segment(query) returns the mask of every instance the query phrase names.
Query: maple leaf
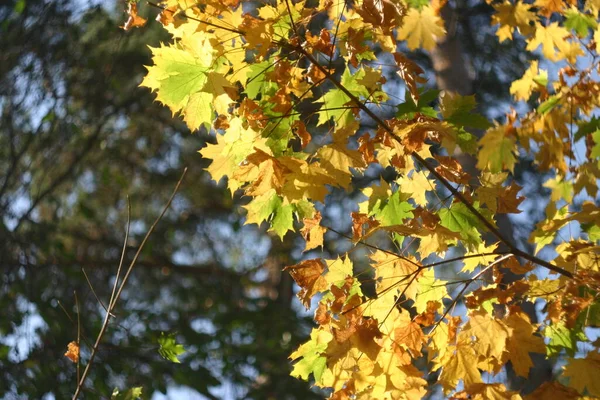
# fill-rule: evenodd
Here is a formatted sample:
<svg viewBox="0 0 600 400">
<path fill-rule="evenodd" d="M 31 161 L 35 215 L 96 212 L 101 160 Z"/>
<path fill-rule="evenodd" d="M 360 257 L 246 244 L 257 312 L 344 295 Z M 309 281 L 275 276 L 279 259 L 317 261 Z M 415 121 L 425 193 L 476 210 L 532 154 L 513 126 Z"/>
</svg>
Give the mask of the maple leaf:
<svg viewBox="0 0 600 400">
<path fill-rule="evenodd" d="M 549 18 L 551 14 L 557 12 L 561 12 L 565 6 L 566 1 L 562 0 L 535 0 L 535 6 L 540 7 L 543 11 L 541 14 L 545 17 Z M 568 0 L 572 3 L 574 0 Z"/>
<path fill-rule="evenodd" d="M 440 111 L 445 121 L 451 123 L 456 126 L 463 127 L 470 127 L 480 129 L 486 129 L 490 127 L 490 122 L 483 116 L 472 112 L 476 106 L 475 95 L 467 96 L 458 95 L 460 94 L 443 91 L 440 96 Z"/>
<path fill-rule="evenodd" d="M 158 339 L 159 348 L 158 351 L 161 357 L 174 363 L 182 363 L 178 358 L 178 356 L 186 352 L 183 345 L 176 343 L 175 334 L 171 333 L 166 335 L 161 331 L 161 335 Z"/>
<path fill-rule="evenodd" d="M 417 205 L 426 206 L 427 202 L 426 193 L 429 191 L 435 190 L 435 182 L 429 179 L 427 173 L 420 171 L 415 171 L 408 177 L 402 177 L 398 178 L 397 182 L 401 191 L 412 195 L 411 197 Z"/>
<path fill-rule="evenodd" d="M 317 125 L 321 125 L 333 118 L 336 125 L 342 127 L 348 124 L 352 116 L 351 108 L 356 106 L 345 92 L 338 88 L 333 88 L 326 92 L 320 99 L 324 104 L 320 111 L 318 112 L 319 118 Z M 369 93 L 365 86 L 359 82 L 365 77 L 365 71 L 361 69 L 355 73 L 350 73 L 350 69 L 345 69 L 341 79 L 341 84 L 353 95 L 359 98 L 364 97 L 368 97 Z"/>
<path fill-rule="evenodd" d="M 527 377 L 530 369 L 534 365 L 528 353 L 546 353 L 546 348 L 543 338 L 535 335 L 536 327 L 532 325 L 528 316 L 522 312 L 512 312 L 506 320 L 506 325 L 512 329 L 506 343 L 505 359 L 510 360 L 516 374 L 520 376 Z"/>
<path fill-rule="evenodd" d="M 506 169 L 512 172 L 516 161 L 515 151 L 516 146 L 514 137 L 506 135 L 506 127 L 498 126 L 490 129 L 486 132 L 479 142 L 480 149 L 478 155 L 477 167 L 480 169 L 487 169 L 493 173 L 497 173 Z"/>
<path fill-rule="evenodd" d="M 213 49 L 209 41 L 209 37 L 203 32 L 196 33 L 182 37 L 180 41 L 170 46 L 162 46 L 158 48 L 150 48 L 152 52 L 154 65 L 148 67 L 148 72 L 140 86 L 146 86 L 157 93 L 156 99 L 169 107 L 174 114 L 181 112 L 192 131 L 205 122 L 208 126 L 212 122 L 213 112 L 201 101 L 206 101 L 211 95 L 193 96 L 199 92 L 205 92 L 204 88 L 208 81 L 208 73 L 213 61 Z M 197 105 L 204 105 L 198 109 Z"/>
<path fill-rule="evenodd" d="M 132 28 L 137 27 L 141 27 L 145 25 L 147 21 L 146 19 L 138 15 L 137 7 L 137 3 L 133 2 L 129 2 L 127 11 L 128 19 L 125 23 L 121 28 L 126 31 L 130 30 Z"/>
<path fill-rule="evenodd" d="M 302 235 L 306 241 L 305 249 L 304 251 L 310 250 L 323 245 L 323 236 L 326 231 L 324 227 L 320 226 L 320 222 L 322 218 L 320 212 L 317 211 L 314 216 L 314 218 L 306 218 L 303 220 L 304 226 L 301 231 Z"/>
<path fill-rule="evenodd" d="M 386 181 L 381 181 L 381 185 L 367 188 L 362 191 L 368 197 L 368 201 L 359 204 L 359 208 L 361 213 L 373 216 L 381 223 L 381 226 L 387 226 L 398 225 L 402 223 L 404 219 L 413 217 L 412 212 L 413 208 L 407 201 L 410 196 L 399 191 L 392 193 L 389 185 Z"/>
<path fill-rule="evenodd" d="M 481 265 L 486 266 L 491 263 L 495 259 L 500 256 L 495 254 L 489 255 L 484 255 L 482 254 L 494 253 L 497 248 L 499 244 L 498 242 L 486 247 L 485 243 L 481 243 L 475 248 L 471 251 L 464 255 L 467 256 L 479 255 L 478 257 L 474 257 L 464 258 L 462 261 L 464 265 L 460 272 L 470 273 L 474 271 L 477 266 Z"/>
<path fill-rule="evenodd" d="M 434 270 L 431 268 L 427 268 L 417 280 L 418 286 L 417 293 L 415 299 L 414 306 L 419 314 L 427 310 L 431 302 L 439 304 L 438 312 L 442 310 L 442 300 L 449 297 L 446 286 L 444 285 L 445 281 L 441 279 L 436 279 L 434 275 Z"/>
<path fill-rule="evenodd" d="M 553 400 L 558 398 L 562 400 L 580 400 L 581 398 L 580 394 L 576 390 L 567 387 L 563 385 L 558 382 L 552 381 L 554 382 L 545 382 L 540 386 L 533 392 L 527 396 L 525 396 L 525 400 Z"/>
<path fill-rule="evenodd" d="M 568 385 L 574 388 L 580 393 L 584 393 L 586 392 L 593 396 L 600 396 L 600 381 L 597 374 L 600 369 L 600 353 L 597 351 L 593 351 L 588 353 L 586 357 L 577 359 L 571 358 L 569 360 L 564 368 L 563 376 L 568 377 L 569 381 Z"/>
<path fill-rule="evenodd" d="M 546 70 L 538 70 L 538 61 L 533 61 L 528 69 L 524 74 L 522 78 L 513 82 L 510 87 L 510 93 L 514 95 L 515 99 L 527 101 L 534 91 L 545 91 L 546 86 L 548 83 L 548 75 Z"/>
<path fill-rule="evenodd" d="M 459 399 L 466 398 L 473 400 L 522 400 L 521 396 L 516 392 L 512 391 L 508 391 L 504 385 L 500 383 L 495 383 L 491 384 L 487 383 L 473 383 L 464 390 L 455 394 L 453 398 Z M 462 397 L 467 396 L 469 397 Z"/>
<path fill-rule="evenodd" d="M 301 289 L 297 295 L 306 308 L 309 309 L 311 299 L 316 293 L 325 291 L 328 287 L 327 280 L 321 275 L 325 270 L 325 265 L 321 259 L 312 259 L 303 261 L 295 265 L 286 267 L 282 270 L 288 271 L 296 283 Z"/>
<path fill-rule="evenodd" d="M 460 234 L 465 243 L 473 246 L 481 243 L 481 238 L 477 229 L 481 224 L 477 217 L 462 203 L 453 203 L 451 207 L 440 210 L 439 215 L 441 221 L 441 225 L 452 231 Z"/>
<path fill-rule="evenodd" d="M 308 380 L 309 374 L 313 374 L 317 382 L 321 381 L 321 376 L 326 367 L 326 359 L 322 354 L 326 349 L 328 344 L 333 338 L 331 333 L 318 329 L 313 329 L 310 336 L 312 338 L 307 342 L 303 344 L 288 357 L 293 361 L 303 358 L 295 363 L 291 375 L 300 378 L 304 380 Z"/>
<path fill-rule="evenodd" d="M 469 315 L 469 320 L 459 335 L 462 337 L 474 337 L 475 339 L 472 346 L 476 353 L 484 358 L 483 367 L 487 368 L 491 367 L 495 369 L 497 362 L 501 360 L 506 349 L 506 342 L 514 330 L 501 321 L 484 312 L 477 311 Z"/>
<path fill-rule="evenodd" d="M 266 146 L 265 141 L 257 132 L 250 128 L 245 128 L 243 122 L 240 118 L 234 118 L 229 121 L 229 126 L 225 131 L 224 135 L 217 137 L 218 144 L 210 144 L 198 152 L 203 156 L 213 161 L 207 169 L 214 180 L 218 182 L 224 177 L 232 177 L 239 167 L 241 162 L 249 155 L 254 152 L 254 147 L 259 148 L 265 152 L 270 154 L 270 149 Z M 237 189 L 236 184 L 230 180 L 230 189 L 234 190 Z"/>
<path fill-rule="evenodd" d="M 492 25 L 499 24 L 501 25 L 496 33 L 501 43 L 502 42 L 508 39 L 513 40 L 513 31 L 515 30 L 519 31 L 522 35 L 527 36 L 531 34 L 534 30 L 532 23 L 537 19 L 535 13 L 531 11 L 531 6 L 520 1 L 518 1 L 513 4 L 507 1 L 493 6 L 498 13 L 492 16 Z"/>
<path fill-rule="evenodd" d="M 466 387 L 467 386 L 478 383 L 482 383 L 481 374 L 477 367 L 478 361 L 478 357 L 473 348 L 468 342 L 461 342 L 454 346 L 449 346 L 449 355 L 443 363 L 439 381 L 446 393 L 455 388 L 461 379 Z"/>
<path fill-rule="evenodd" d="M 78 343 L 74 341 L 71 341 L 67 346 L 67 352 L 63 355 L 66 357 L 74 363 L 78 363 L 79 359 L 80 348 Z"/>
<path fill-rule="evenodd" d="M 577 35 L 583 38 L 587 37 L 590 29 L 597 29 L 598 23 L 595 18 L 589 15 L 579 12 L 576 7 L 571 7 L 565 14 L 566 19 L 564 24 L 566 28 L 572 29 L 576 31 Z"/>
<path fill-rule="evenodd" d="M 413 50 L 421 47 L 426 50 L 432 50 L 436 44 L 436 39 L 445 37 L 446 32 L 442 21 L 431 6 L 423 6 L 420 10 L 415 8 L 409 9 L 404 19 L 404 24 L 398 29 L 398 40 L 407 40 L 408 49 Z"/>
<path fill-rule="evenodd" d="M 542 52 L 545 57 L 552 61 L 558 61 L 565 58 L 565 55 L 570 52 L 570 47 L 568 43 L 565 39 L 569 34 L 568 30 L 558 25 L 558 23 L 554 22 L 545 27 L 536 22 L 536 29 L 534 37 L 529 42 L 526 48 L 530 51 L 537 49 L 541 44 L 542 48 Z"/>
</svg>

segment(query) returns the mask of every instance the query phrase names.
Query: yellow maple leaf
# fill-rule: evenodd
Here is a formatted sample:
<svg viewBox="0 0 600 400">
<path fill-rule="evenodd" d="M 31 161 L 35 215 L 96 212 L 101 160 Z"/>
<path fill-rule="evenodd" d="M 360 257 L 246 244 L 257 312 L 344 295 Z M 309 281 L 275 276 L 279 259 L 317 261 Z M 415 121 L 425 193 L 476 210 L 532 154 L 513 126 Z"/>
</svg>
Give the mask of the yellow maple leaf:
<svg viewBox="0 0 600 400">
<path fill-rule="evenodd" d="M 516 100 L 520 100 L 527 101 L 531 95 L 533 91 L 538 91 L 545 90 L 545 86 L 543 82 L 547 82 L 548 78 L 547 70 L 538 70 L 538 61 L 533 61 L 528 69 L 521 78 L 513 82 L 510 87 L 510 93 L 514 96 Z"/>
<path fill-rule="evenodd" d="M 506 360 L 510 360 L 513 368 L 516 374 L 523 377 L 527 377 L 530 369 L 533 365 L 531 358 L 529 353 L 546 353 L 546 347 L 542 337 L 534 335 L 537 329 L 531 322 L 528 316 L 522 312 L 512 312 L 506 320 L 506 325 L 512 329 L 511 333 L 506 342 L 506 352 L 504 353 Z"/>
<path fill-rule="evenodd" d="M 443 24 L 443 20 L 437 15 L 431 6 L 428 5 L 423 7 L 419 10 L 415 8 L 410 9 L 404 19 L 404 23 L 398 31 L 398 40 L 407 40 L 407 44 L 409 49 L 413 50 L 421 47 L 426 50 L 432 50 L 436 45 L 436 39 L 444 37 L 446 32 Z"/>
<path fill-rule="evenodd" d="M 424 207 L 427 205 L 426 192 L 429 191 L 435 190 L 435 181 L 429 179 L 427 173 L 420 171 L 415 171 L 408 177 L 401 177 L 397 179 L 397 182 L 400 186 L 400 190 L 404 193 L 409 193 L 416 204 Z"/>
<path fill-rule="evenodd" d="M 350 186 L 352 174 L 351 173 L 350 168 L 361 168 L 365 166 L 360 153 L 356 150 L 351 150 L 343 143 L 336 142 L 322 147 L 316 152 L 321 161 L 321 166 L 337 181 L 339 186 L 346 188 Z"/>
<path fill-rule="evenodd" d="M 305 251 L 316 248 L 316 247 L 323 246 L 323 236 L 326 231 L 326 229 L 320 225 L 321 218 L 321 213 L 317 211 L 313 218 L 303 218 L 304 226 L 301 230 L 301 233 L 305 240 L 306 240 Z"/>
<path fill-rule="evenodd" d="M 526 49 L 532 51 L 536 49 L 541 45 L 542 47 L 542 54 L 551 61 L 559 61 L 563 59 L 572 51 L 569 43 L 564 39 L 570 35 L 568 30 L 561 26 L 556 22 L 555 22 L 543 27 L 540 23 L 536 23 L 536 31 L 534 36 L 527 45 Z"/>
<path fill-rule="evenodd" d="M 353 276 L 353 267 L 352 262 L 348 256 L 342 258 L 338 257 L 337 259 L 333 260 L 326 260 L 328 271 L 324 276 L 326 280 L 329 285 L 338 285 L 343 284 L 346 278 Z"/>
<path fill-rule="evenodd" d="M 530 22 L 536 21 L 536 16 L 534 12 L 531 11 L 531 5 L 518 1 L 514 4 L 512 4 L 508 1 L 503 2 L 505 3 L 494 5 L 494 9 L 498 12 L 492 16 L 492 25 L 499 24 L 501 25 L 496 33 L 501 43 L 502 42 L 508 39 L 513 40 L 513 32 L 516 28 L 522 35 L 527 36 L 531 34 L 534 29 Z"/>
<path fill-rule="evenodd" d="M 481 255 L 483 254 L 496 252 L 495 251 L 500 243 L 498 242 L 488 246 L 483 243 L 479 244 L 477 248 L 473 251 L 467 253 L 465 256 L 470 256 L 477 255 L 477 257 L 471 257 L 463 259 L 464 265 L 460 272 L 465 272 L 469 273 L 474 271 L 477 266 L 481 265 L 486 266 L 490 263 L 496 258 L 500 256 L 495 254 L 493 255 Z"/>
<path fill-rule="evenodd" d="M 203 156 L 213 161 L 207 169 L 214 180 L 218 182 L 225 176 L 232 177 L 244 159 L 253 152 L 255 147 L 260 149 L 267 153 L 271 153 L 271 151 L 266 145 L 266 140 L 260 136 L 257 132 L 250 128 L 244 128 L 242 118 L 234 118 L 229 122 L 229 126 L 226 130 L 224 136 L 217 136 L 217 144 L 210 144 L 198 152 Z M 235 183 L 230 179 L 230 189 L 236 190 Z"/>
<path fill-rule="evenodd" d="M 470 343 L 462 341 L 455 346 L 449 346 L 448 350 L 449 354 L 442 366 L 443 368 L 439 378 L 439 381 L 446 393 L 455 388 L 459 380 L 463 381 L 465 386 L 477 383 L 482 383 L 481 374 L 477 367 L 478 361 L 478 357 Z"/>
<path fill-rule="evenodd" d="M 506 350 L 506 340 L 512 333 L 512 328 L 509 328 L 506 324 L 484 312 L 480 311 L 472 312 L 469 320 L 459 335 L 463 339 L 475 337 L 474 341 L 471 345 L 475 352 L 484 358 L 483 364 L 491 363 L 494 368 L 496 362 L 502 359 L 503 354 Z M 489 370 L 489 365 L 483 365 L 484 368 Z"/>
<path fill-rule="evenodd" d="M 415 299 L 414 306 L 419 314 L 427 310 L 428 303 L 431 301 L 438 302 L 439 306 L 438 312 L 442 312 L 442 300 L 449 297 L 446 286 L 444 285 L 445 281 L 440 279 L 436 279 L 435 277 L 433 268 L 427 268 L 417 280 L 418 286 L 417 294 Z"/>
<path fill-rule="evenodd" d="M 473 400 L 522 400 L 522 397 L 516 392 L 512 391 L 508 391 L 504 385 L 500 383 L 476 383 L 471 385 L 470 385 L 464 390 L 455 394 L 455 398 L 459 399 L 466 398 Z M 462 397 L 467 396 L 469 397 Z"/>
<path fill-rule="evenodd" d="M 479 141 L 480 149 L 478 155 L 477 167 L 482 170 L 487 169 L 493 173 L 497 173 L 506 169 L 512 172 L 516 161 L 515 150 L 516 152 L 516 141 L 514 137 L 506 135 L 508 128 L 501 126 L 497 126 L 489 129 Z"/>
<path fill-rule="evenodd" d="M 592 352 L 588 353 L 586 357 L 582 359 L 569 358 L 567 365 L 564 368 L 563 376 L 570 378 L 569 381 L 568 386 L 575 388 L 580 393 L 584 393 L 586 389 L 591 396 L 600 396 L 600 379 L 598 379 L 598 374 L 600 370 L 600 355 L 597 350 Z"/>
<path fill-rule="evenodd" d="M 392 293 L 403 292 L 406 297 L 415 300 L 418 289 L 417 281 L 411 279 L 418 270 L 418 265 L 413 257 L 405 259 L 390 253 L 378 250 L 370 255 L 370 259 L 373 261 L 372 266 L 375 270 L 376 278 L 378 279 L 377 288 L 378 293 L 384 292 L 393 287 Z"/>
</svg>

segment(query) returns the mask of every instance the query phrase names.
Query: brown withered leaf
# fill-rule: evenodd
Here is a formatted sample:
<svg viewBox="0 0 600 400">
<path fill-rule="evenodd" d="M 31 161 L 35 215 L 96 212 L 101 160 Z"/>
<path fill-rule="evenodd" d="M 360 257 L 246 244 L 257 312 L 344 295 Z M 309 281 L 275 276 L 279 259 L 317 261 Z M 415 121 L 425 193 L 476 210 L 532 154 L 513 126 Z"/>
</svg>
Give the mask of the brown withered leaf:
<svg viewBox="0 0 600 400">
<path fill-rule="evenodd" d="M 365 236 L 370 234 L 378 225 L 379 227 L 379 222 L 365 214 L 354 212 L 351 214 L 352 218 L 352 223 L 353 241 L 357 241 Z"/>
<path fill-rule="evenodd" d="M 326 325 L 331 321 L 331 317 L 328 311 L 327 307 L 324 303 L 320 303 L 315 311 L 314 321 L 315 320 L 318 324 L 322 325 Z"/>
<path fill-rule="evenodd" d="M 358 150 L 361 154 L 364 162 L 368 165 L 369 164 L 377 161 L 374 154 L 375 152 L 374 147 L 374 143 L 371 139 L 369 134 L 367 133 L 358 139 L 359 146 Z"/>
<path fill-rule="evenodd" d="M 398 67 L 397 73 L 405 82 L 407 88 L 415 104 L 417 104 L 419 99 L 418 84 L 423 84 L 428 80 L 424 77 L 420 75 L 424 75 L 424 70 L 413 61 L 409 59 L 402 53 L 394 53 L 394 58 Z"/>
<path fill-rule="evenodd" d="M 285 267 L 282 271 L 288 271 L 296 283 L 301 289 L 297 295 L 306 309 L 310 309 L 310 303 L 311 299 L 316 293 L 321 292 L 327 289 L 328 285 L 326 280 L 322 275 L 325 269 L 325 263 L 320 259 L 309 259 L 301 262 L 295 265 Z"/>
<path fill-rule="evenodd" d="M 328 56 L 333 56 L 334 46 L 331 42 L 331 37 L 330 33 L 328 29 L 323 28 L 320 32 L 318 36 L 313 35 L 307 30 L 306 37 L 306 41 L 309 45 L 311 49 L 321 52 Z"/>
<path fill-rule="evenodd" d="M 264 113 L 262 108 L 258 104 L 258 103 L 249 98 L 245 98 L 240 105 L 239 111 L 240 115 L 244 116 L 248 122 L 249 126 L 256 130 L 259 130 L 265 127 L 268 122 L 268 119 Z"/>
<path fill-rule="evenodd" d="M 137 27 L 141 27 L 145 25 L 147 21 L 146 19 L 138 15 L 137 3 L 130 2 L 127 9 L 128 19 L 125 23 L 121 28 L 126 31 L 128 31 L 132 28 Z"/>
<path fill-rule="evenodd" d="M 312 138 L 311 134 L 307 131 L 305 124 L 302 121 L 298 120 L 299 121 L 295 121 L 292 125 L 292 128 L 294 133 L 300 140 L 301 145 L 302 149 L 305 149 L 307 145 L 311 142 Z"/>
<path fill-rule="evenodd" d="M 449 181 L 456 183 L 463 184 L 468 184 L 471 178 L 471 177 L 467 172 L 463 171 L 462 166 L 454 158 L 447 156 L 433 156 L 438 161 L 440 165 L 434 169 L 440 174 L 440 175 Z"/>
<path fill-rule="evenodd" d="M 305 251 L 316 248 L 323 245 L 323 237 L 326 229 L 320 225 L 320 223 L 322 218 L 321 214 L 318 210 L 312 218 L 307 218 L 303 219 L 304 226 L 300 231 L 302 236 L 306 241 Z"/>
<path fill-rule="evenodd" d="M 509 187 L 503 188 L 502 193 L 498 197 L 497 209 L 497 213 L 521 213 L 518 207 L 525 198 L 522 196 L 518 196 L 518 192 L 523 188 L 515 183 L 512 183 Z"/>
<path fill-rule="evenodd" d="M 292 108 L 293 108 L 292 101 L 288 93 L 287 87 L 282 87 L 271 97 L 270 101 L 274 104 L 273 111 L 280 112 L 285 114 L 289 113 Z"/>
<path fill-rule="evenodd" d="M 434 324 L 436 320 L 435 315 L 436 317 L 437 310 L 443 305 L 437 301 L 428 301 L 426 310 L 422 313 L 416 316 L 414 320 L 416 323 L 426 327 L 426 326 L 430 326 Z"/>
<path fill-rule="evenodd" d="M 219 115 L 215 120 L 213 123 L 213 126 L 215 130 L 225 130 L 230 127 L 227 117 L 224 115 Z"/>
<path fill-rule="evenodd" d="M 558 399 L 565 400 L 576 400 L 581 398 L 580 394 L 574 389 L 565 386 L 556 381 L 546 382 L 540 386 L 532 393 L 526 396 L 525 395 L 525 400 L 554 400 Z"/>
<path fill-rule="evenodd" d="M 405 8 L 393 3 L 388 0 L 364 0 L 361 6 L 356 9 L 356 12 L 363 17 L 364 21 L 382 29 L 386 33 L 390 33 L 393 29 L 398 27 L 402 24 L 402 20 L 406 12 Z"/>
</svg>

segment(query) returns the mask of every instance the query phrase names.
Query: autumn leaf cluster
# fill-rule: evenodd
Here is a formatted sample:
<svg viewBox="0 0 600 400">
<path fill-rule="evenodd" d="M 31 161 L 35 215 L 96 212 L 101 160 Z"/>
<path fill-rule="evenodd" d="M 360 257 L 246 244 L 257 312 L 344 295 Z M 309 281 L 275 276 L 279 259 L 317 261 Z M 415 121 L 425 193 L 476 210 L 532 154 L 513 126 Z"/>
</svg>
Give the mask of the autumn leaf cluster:
<svg viewBox="0 0 600 400">
<path fill-rule="evenodd" d="M 250 2 L 235 0 L 167 0 L 156 18 L 173 37 L 170 42 L 151 49 L 154 60 L 141 84 L 156 93 L 156 99 L 182 118 L 191 130 L 208 129 L 216 140 L 200 150 L 201 156 L 212 161 L 207 169 L 214 181 L 225 179 L 230 190 L 248 197 L 246 223 L 265 224 L 279 237 L 297 229 L 306 240 L 305 250 L 316 255 L 330 227 L 324 226 L 321 213 L 335 190 L 362 191 L 362 199 L 345 218 L 352 223 L 352 248 L 368 245 L 372 237 L 389 237 L 399 251 L 388 251 L 369 244 L 368 270 L 356 271 L 349 253 L 333 259 L 311 258 L 286 268 L 300 288 L 298 296 L 307 309 L 314 308 L 316 325 L 308 341 L 291 354 L 293 375 L 332 391 L 331 399 L 418 399 L 440 387 L 448 397 L 482 399 L 519 399 L 521 394 L 489 379 L 510 367 L 517 376 L 527 378 L 533 366 L 532 352 L 548 358 L 567 357 L 558 379 L 541 385 L 528 399 L 600 396 L 600 344 L 587 337 L 600 320 L 600 266 L 599 262 L 600 214 L 597 199 L 600 174 L 600 120 L 593 116 L 600 103 L 598 1 L 488 1 L 498 41 L 523 40 L 527 51 L 542 58 L 532 62 L 521 78 L 511 83 L 510 92 L 521 105 L 494 122 L 476 113 L 475 97 L 426 89 L 425 71 L 400 49 L 431 51 L 446 34 L 442 13 L 445 0 L 342 0 Z M 552 193 L 543 218 L 529 236 L 534 252 L 520 250 L 496 225 L 499 216 L 519 213 L 525 195 L 513 176 L 520 156 L 528 156 Z M 394 178 L 356 188 L 357 178 L 376 166 L 394 171 Z M 536 323 L 523 309 L 527 303 L 536 303 L 545 312 Z M 456 154 L 474 157 L 479 174 L 462 167 Z M 390 93 L 390 73 L 402 81 L 405 97 Z M 461 265 L 457 276 L 443 275 L 452 263 Z M 539 258 L 545 246 L 556 251 L 553 259 Z M 364 282 L 374 282 L 376 294 L 365 294 Z M 129 8 L 132 27 L 140 17 Z M 503 279 L 509 273 L 518 279 Z"/>
</svg>

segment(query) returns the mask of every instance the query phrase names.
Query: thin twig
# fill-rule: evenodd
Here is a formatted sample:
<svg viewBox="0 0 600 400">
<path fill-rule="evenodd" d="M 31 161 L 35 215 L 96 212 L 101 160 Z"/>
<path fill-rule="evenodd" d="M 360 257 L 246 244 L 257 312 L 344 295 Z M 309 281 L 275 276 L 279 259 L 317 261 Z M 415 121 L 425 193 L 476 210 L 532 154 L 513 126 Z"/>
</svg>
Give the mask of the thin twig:
<svg viewBox="0 0 600 400">
<path fill-rule="evenodd" d="M 77 344 L 79 353 L 77 356 L 77 380 L 79 381 L 80 377 L 81 353 L 80 349 L 81 327 L 80 314 L 80 310 L 77 293 L 74 290 L 74 296 L 77 314 Z"/>
<path fill-rule="evenodd" d="M 494 261 L 487 266 L 471 278 L 466 281 L 463 287 L 459 293 L 455 297 L 450 305 L 446 309 L 444 313 L 436 323 L 432 329 L 429 333 L 430 336 L 439 325 L 443 319 L 447 316 L 450 311 L 457 303 L 459 298 L 462 296 L 469 286 L 469 285 L 475 281 L 492 267 L 509 258 L 515 256 L 512 254 L 507 254 L 502 257 Z"/>
<path fill-rule="evenodd" d="M 127 194 L 127 221 L 125 238 L 123 244 L 121 256 L 115 278 L 111 295 L 109 302 L 109 307 L 111 307 L 115 296 L 125 256 L 130 231 L 131 219 L 131 208 L 130 199 Z"/>
<path fill-rule="evenodd" d="M 110 319 L 110 315 L 116 304 L 139 257 L 145 245 L 158 223 L 163 217 L 170 206 L 184 178 L 188 168 L 185 168 L 179 180 L 176 185 L 174 190 L 159 216 L 155 220 L 147 232 L 129 266 L 123 279 L 110 303 L 101 328 L 99 332 L 95 343 L 91 350 L 91 354 L 85 369 L 79 381 L 75 392 L 71 400 L 76 400 L 81 392 L 86 378 L 90 371 L 101 341 L 108 327 Z"/>
<path fill-rule="evenodd" d="M 108 312 L 107 308 L 102 301 L 98 296 L 94 289 L 90 280 L 84 268 L 82 267 L 81 269 L 84 276 L 92 293 L 104 310 Z M 114 317 L 113 313 L 109 316 Z"/>
</svg>

